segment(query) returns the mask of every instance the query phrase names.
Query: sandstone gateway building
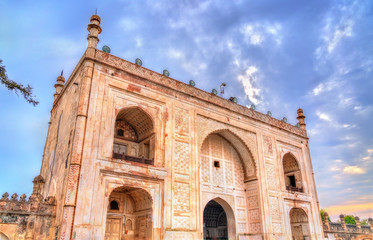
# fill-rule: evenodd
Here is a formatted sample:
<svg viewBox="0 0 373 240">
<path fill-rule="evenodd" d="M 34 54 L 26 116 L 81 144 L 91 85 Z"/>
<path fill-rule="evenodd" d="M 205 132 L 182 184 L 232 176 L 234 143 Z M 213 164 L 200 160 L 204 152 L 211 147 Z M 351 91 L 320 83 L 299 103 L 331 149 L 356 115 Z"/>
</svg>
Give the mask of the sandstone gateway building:
<svg viewBox="0 0 373 240">
<path fill-rule="evenodd" d="M 7 239 L 223 239 L 323 239 L 317 196 L 304 120 L 303 110 L 297 109 L 299 124 L 295 126 L 178 81 L 97 49 L 98 37 L 101 31 L 99 16 L 93 15 L 89 24 L 88 48 L 67 81 L 61 76 L 57 78 L 56 89 L 40 174 L 34 181 L 34 188 L 29 200 L 22 196 L 4 194 L 0 202 L 0 239 Z"/>
</svg>

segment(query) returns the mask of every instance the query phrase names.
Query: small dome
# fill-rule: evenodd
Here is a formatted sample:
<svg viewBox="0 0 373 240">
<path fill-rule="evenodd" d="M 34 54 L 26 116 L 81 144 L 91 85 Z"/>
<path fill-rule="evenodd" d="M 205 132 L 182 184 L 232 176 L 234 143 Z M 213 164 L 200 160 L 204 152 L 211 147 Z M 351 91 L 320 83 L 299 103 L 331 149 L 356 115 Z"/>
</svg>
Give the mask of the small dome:
<svg viewBox="0 0 373 240">
<path fill-rule="evenodd" d="M 45 182 L 44 178 L 40 175 L 39 175 L 35 177 L 33 181 L 34 182 L 43 182 L 44 183 Z"/>
</svg>

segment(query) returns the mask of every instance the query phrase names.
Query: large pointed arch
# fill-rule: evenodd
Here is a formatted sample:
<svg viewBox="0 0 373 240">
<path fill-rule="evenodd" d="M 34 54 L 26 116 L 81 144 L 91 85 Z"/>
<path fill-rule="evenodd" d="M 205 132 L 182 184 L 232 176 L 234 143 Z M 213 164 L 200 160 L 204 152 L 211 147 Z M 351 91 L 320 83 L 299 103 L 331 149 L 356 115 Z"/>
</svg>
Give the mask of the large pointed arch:
<svg viewBox="0 0 373 240">
<path fill-rule="evenodd" d="M 202 143 L 200 147 L 200 153 L 203 152 L 203 148 L 206 141 L 209 137 L 215 134 L 221 137 L 231 144 L 235 149 L 239 155 L 243 168 L 244 168 L 245 180 L 252 180 L 257 179 L 257 170 L 253 155 L 249 148 L 241 138 L 236 134 L 230 130 L 228 129 L 220 129 L 209 133 L 205 138 Z"/>
</svg>

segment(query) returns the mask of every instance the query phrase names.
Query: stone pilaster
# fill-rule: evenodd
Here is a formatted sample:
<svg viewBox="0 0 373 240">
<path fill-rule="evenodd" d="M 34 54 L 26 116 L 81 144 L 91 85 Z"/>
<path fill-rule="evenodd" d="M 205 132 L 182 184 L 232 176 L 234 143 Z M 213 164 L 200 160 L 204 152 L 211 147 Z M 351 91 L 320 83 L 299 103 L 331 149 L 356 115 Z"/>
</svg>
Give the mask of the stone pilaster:
<svg viewBox="0 0 373 240">
<path fill-rule="evenodd" d="M 342 226 L 345 232 L 347 232 L 347 227 L 346 226 L 344 217 L 346 217 L 342 214 L 338 217 L 340 217 L 341 226 Z"/>
<path fill-rule="evenodd" d="M 324 215 L 324 223 L 323 223 L 325 227 L 326 225 L 328 231 L 329 229 L 330 231 L 329 217 L 327 212 L 324 212 L 323 217 Z"/>
</svg>

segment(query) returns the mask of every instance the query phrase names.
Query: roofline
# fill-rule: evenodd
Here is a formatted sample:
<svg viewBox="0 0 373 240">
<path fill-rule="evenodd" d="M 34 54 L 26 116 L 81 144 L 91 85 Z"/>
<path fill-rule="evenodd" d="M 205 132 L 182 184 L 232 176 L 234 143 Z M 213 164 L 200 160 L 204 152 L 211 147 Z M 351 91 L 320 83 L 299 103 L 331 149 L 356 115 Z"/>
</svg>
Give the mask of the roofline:
<svg viewBox="0 0 373 240">
<path fill-rule="evenodd" d="M 85 60 L 91 60 L 120 70 L 143 79 L 145 79 L 153 83 L 183 94 L 186 94 L 195 98 L 245 116 L 261 122 L 286 131 L 307 139 L 308 139 L 306 130 L 297 127 L 283 121 L 238 104 L 226 99 L 177 80 L 163 75 L 159 73 L 123 59 L 108 53 L 95 49 L 95 54 L 91 57 L 87 55 L 87 50 L 82 56 L 66 83 L 58 97 L 54 102 L 51 112 L 57 106 L 59 101 L 65 90 L 71 84 L 72 80 Z M 182 86 L 184 91 L 180 91 L 180 85 Z"/>
</svg>

